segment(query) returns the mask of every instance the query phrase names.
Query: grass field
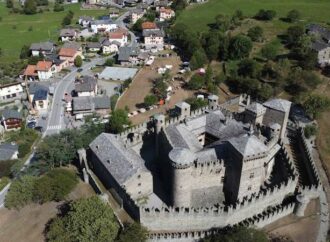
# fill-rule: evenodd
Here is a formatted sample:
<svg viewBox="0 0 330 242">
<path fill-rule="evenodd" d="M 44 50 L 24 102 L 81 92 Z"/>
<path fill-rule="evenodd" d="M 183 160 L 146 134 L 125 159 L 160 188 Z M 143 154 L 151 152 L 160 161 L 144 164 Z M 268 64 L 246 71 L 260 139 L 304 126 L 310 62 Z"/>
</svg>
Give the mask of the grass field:
<svg viewBox="0 0 330 242">
<path fill-rule="evenodd" d="M 0 57 L 0 62 L 10 62 L 18 59 L 21 48 L 24 44 L 29 45 L 33 42 L 52 40 L 57 40 L 63 17 L 67 14 L 68 10 L 74 11 L 74 24 L 81 15 L 99 16 L 108 12 L 107 10 L 81 10 L 79 4 L 66 5 L 64 12 L 45 12 L 32 15 L 10 14 L 4 3 L 0 3 L 0 15 L 2 19 L 0 22 L 0 47 L 2 50 L 2 54 Z M 30 27 L 32 27 L 32 31 L 28 31 Z"/>
<path fill-rule="evenodd" d="M 231 15 L 234 11 L 238 9 L 242 10 L 244 15 L 251 17 L 255 15 L 259 9 L 271 9 L 277 11 L 277 18 L 285 17 L 288 11 L 295 9 L 300 10 L 303 20 L 330 23 L 329 15 L 330 9 L 330 4 L 329 0 L 210 0 L 206 3 L 201 5 L 193 5 L 181 13 L 177 19 L 177 23 L 184 23 L 198 31 L 207 28 L 207 24 L 212 23 L 214 19 L 218 14 Z M 287 25 L 279 20 L 273 23 L 279 27 L 283 27 Z"/>
</svg>

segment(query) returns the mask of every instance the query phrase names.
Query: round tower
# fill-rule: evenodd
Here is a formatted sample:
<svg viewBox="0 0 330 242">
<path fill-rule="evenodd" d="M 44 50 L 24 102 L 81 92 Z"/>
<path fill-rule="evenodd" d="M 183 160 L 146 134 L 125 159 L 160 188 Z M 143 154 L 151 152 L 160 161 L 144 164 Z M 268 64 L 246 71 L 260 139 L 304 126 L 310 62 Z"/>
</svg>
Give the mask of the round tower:
<svg viewBox="0 0 330 242">
<path fill-rule="evenodd" d="M 190 182 L 192 178 L 191 174 L 194 163 L 196 159 L 195 154 L 188 149 L 184 148 L 175 148 L 170 151 L 169 156 L 171 163 L 172 168 L 171 177 L 171 199 L 173 207 L 185 207 L 190 206 L 191 189 Z"/>
<path fill-rule="evenodd" d="M 218 107 L 218 101 L 219 97 L 216 95 L 209 95 L 208 98 L 208 105 L 210 110 L 216 110 Z"/>
<path fill-rule="evenodd" d="M 297 202 L 295 208 L 295 212 L 294 210 L 295 215 L 299 217 L 303 217 L 304 215 L 305 210 L 309 202 L 309 198 L 308 198 L 303 194 L 298 194 L 296 197 Z"/>
<path fill-rule="evenodd" d="M 165 124 L 165 115 L 161 114 L 157 114 L 153 116 L 154 123 L 154 127 L 155 133 L 154 131 L 155 139 L 155 147 L 156 155 L 159 156 L 160 136 L 159 138 L 161 130 L 164 128 Z"/>
</svg>

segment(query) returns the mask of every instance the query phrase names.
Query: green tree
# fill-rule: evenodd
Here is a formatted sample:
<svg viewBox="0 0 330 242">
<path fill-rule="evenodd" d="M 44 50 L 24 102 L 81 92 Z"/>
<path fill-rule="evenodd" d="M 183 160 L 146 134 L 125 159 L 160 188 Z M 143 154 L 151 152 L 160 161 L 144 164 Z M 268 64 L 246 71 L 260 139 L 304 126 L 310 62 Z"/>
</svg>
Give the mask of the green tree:
<svg viewBox="0 0 330 242">
<path fill-rule="evenodd" d="M 187 103 L 191 105 L 191 110 L 193 111 L 201 108 L 207 106 L 208 102 L 206 99 L 196 98 L 190 98 L 184 101 L 188 102 Z"/>
<path fill-rule="evenodd" d="M 9 208 L 14 208 L 18 209 L 32 202 L 33 200 L 33 191 L 37 178 L 32 176 L 22 176 L 22 177 L 12 182 L 10 189 L 5 198 L 5 207 L 11 209 Z"/>
<path fill-rule="evenodd" d="M 260 67 L 258 63 L 254 60 L 250 59 L 243 59 L 243 60 L 239 62 L 238 67 L 237 73 L 241 76 L 255 78 L 259 76 L 260 72 Z"/>
<path fill-rule="evenodd" d="M 115 62 L 113 58 L 108 58 L 105 62 L 105 66 L 110 66 L 110 67 L 114 65 Z"/>
<path fill-rule="evenodd" d="M 25 14 L 29 15 L 36 14 L 37 10 L 37 5 L 35 0 L 26 0 L 24 4 L 23 10 Z"/>
<path fill-rule="evenodd" d="M 142 23 L 145 21 L 141 18 L 139 19 L 138 19 L 132 27 L 132 30 L 138 32 L 142 32 Z"/>
<path fill-rule="evenodd" d="M 148 107 L 153 105 L 157 103 L 158 99 L 155 95 L 147 95 L 144 99 L 144 104 Z"/>
<path fill-rule="evenodd" d="M 77 67 L 81 67 L 82 66 L 82 62 L 83 62 L 81 57 L 79 54 L 74 60 L 74 65 Z"/>
<path fill-rule="evenodd" d="M 147 21 L 154 22 L 156 17 L 156 15 L 155 11 L 151 10 L 148 10 L 145 14 L 144 16 Z"/>
<path fill-rule="evenodd" d="M 290 26 L 287 30 L 286 35 L 286 39 L 289 46 L 294 46 L 298 44 L 298 42 L 303 35 L 305 34 L 305 30 L 303 26 L 297 25 L 293 26 Z"/>
<path fill-rule="evenodd" d="M 287 21 L 292 23 L 295 22 L 296 22 L 300 19 L 301 15 L 299 11 L 295 9 L 294 10 L 290 10 L 287 15 L 286 19 Z"/>
<path fill-rule="evenodd" d="M 72 202 L 69 206 L 69 211 L 62 217 L 55 218 L 50 224 L 47 232 L 46 230 L 46 237 L 49 242 L 72 241 L 86 242 L 93 241 L 103 242 L 114 241 L 119 229 L 119 227 L 111 207 L 94 195 L 93 197 L 82 199 Z"/>
<path fill-rule="evenodd" d="M 274 42 L 271 42 L 262 47 L 261 52 L 261 56 L 266 59 L 269 60 L 274 60 L 277 56 L 279 49 L 279 44 Z"/>
<path fill-rule="evenodd" d="M 247 35 L 249 36 L 252 41 L 256 41 L 258 42 L 262 41 L 263 37 L 263 29 L 259 26 L 253 26 L 255 27 L 251 27 L 248 31 Z"/>
<path fill-rule="evenodd" d="M 191 56 L 190 62 L 190 66 L 192 70 L 195 70 L 199 68 L 205 66 L 203 65 L 207 64 L 208 60 L 204 50 L 201 48 L 197 50 L 196 50 L 192 57 Z"/>
<path fill-rule="evenodd" d="M 64 6 L 57 2 L 56 2 L 53 9 L 54 12 L 59 12 L 64 11 Z"/>
<path fill-rule="evenodd" d="M 307 139 L 308 139 L 313 136 L 316 136 L 318 131 L 316 125 L 312 124 L 313 125 L 308 125 L 304 127 L 304 134 Z"/>
<path fill-rule="evenodd" d="M 13 8 L 14 5 L 13 0 L 6 0 L 6 7 L 9 8 Z"/>
<path fill-rule="evenodd" d="M 249 56 L 250 53 L 252 49 L 252 42 L 250 38 L 246 36 L 242 35 L 237 35 L 230 40 L 229 49 L 229 57 L 232 59 L 241 59 Z"/>
<path fill-rule="evenodd" d="M 200 75 L 198 74 L 194 74 L 191 78 L 188 83 L 188 88 L 192 90 L 197 90 L 202 88 L 205 84 L 204 78 Z"/>
<path fill-rule="evenodd" d="M 117 109 L 111 113 L 111 115 L 109 119 L 109 128 L 111 133 L 113 133 L 117 134 L 122 132 L 125 130 L 125 126 L 129 126 L 131 124 L 128 118 L 128 115 L 126 111 L 121 109 Z"/>
<path fill-rule="evenodd" d="M 272 10 L 268 10 L 260 9 L 256 15 L 255 16 L 256 19 L 261 20 L 266 20 L 264 21 L 272 20 L 276 15 L 276 11 Z"/>
<path fill-rule="evenodd" d="M 307 114 L 311 116 L 311 118 L 317 118 L 321 113 L 329 108 L 330 104 L 330 100 L 326 97 L 314 94 L 310 95 L 309 95 L 303 105 Z"/>
<path fill-rule="evenodd" d="M 130 241 L 139 242 L 145 242 L 147 239 L 148 232 L 147 229 L 140 224 L 138 223 L 133 223 L 131 224 L 126 224 L 116 240 L 118 242 L 132 242 Z"/>
</svg>

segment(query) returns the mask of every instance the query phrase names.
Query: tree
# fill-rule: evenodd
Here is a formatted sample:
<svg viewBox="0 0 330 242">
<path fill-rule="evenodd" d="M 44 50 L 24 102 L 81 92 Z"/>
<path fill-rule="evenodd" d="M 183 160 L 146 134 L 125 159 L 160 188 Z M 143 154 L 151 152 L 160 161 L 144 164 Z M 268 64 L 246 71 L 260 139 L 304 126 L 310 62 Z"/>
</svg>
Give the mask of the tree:
<svg viewBox="0 0 330 242">
<path fill-rule="evenodd" d="M 205 46 L 205 51 L 207 55 L 209 60 L 216 60 L 218 57 L 218 55 L 220 43 L 219 35 L 216 33 L 212 32 L 211 31 L 207 37 L 207 38 Z"/>
<path fill-rule="evenodd" d="M 132 30 L 138 32 L 142 32 L 142 23 L 145 21 L 141 18 L 139 19 L 138 19 L 132 27 Z"/>
<path fill-rule="evenodd" d="M 74 60 L 74 65 L 77 67 L 81 67 L 82 65 L 82 59 L 80 55 L 78 55 Z"/>
<path fill-rule="evenodd" d="M 260 230 L 257 230 L 253 228 L 248 228 L 246 227 L 240 226 L 230 230 L 230 231 L 225 234 L 220 234 L 212 235 L 202 240 L 204 242 L 268 242 L 268 239 L 266 233 Z"/>
<path fill-rule="evenodd" d="M 298 42 L 303 35 L 304 35 L 305 31 L 304 27 L 299 25 L 294 25 L 296 26 L 292 26 L 287 29 L 286 38 L 288 45 L 293 46 L 297 45 Z"/>
<path fill-rule="evenodd" d="M 186 0 L 174 0 L 172 3 L 171 7 L 176 11 L 180 11 L 184 9 L 185 9 L 188 4 Z"/>
<path fill-rule="evenodd" d="M 295 9 L 290 11 L 289 11 L 286 18 L 287 21 L 293 23 L 293 22 L 297 22 L 300 19 L 301 15 L 299 11 Z"/>
<path fill-rule="evenodd" d="M 156 15 L 155 11 L 149 10 L 148 10 L 145 15 L 145 19 L 148 21 L 153 22 L 155 21 Z"/>
<path fill-rule="evenodd" d="M 191 111 L 193 111 L 201 108 L 207 106 L 208 102 L 206 99 L 196 98 L 190 98 L 184 101 L 188 102 L 187 103 L 191 105 Z"/>
<path fill-rule="evenodd" d="M 256 19 L 261 20 L 267 20 L 265 21 L 272 20 L 276 15 L 276 11 L 272 10 L 268 10 L 260 9 L 256 15 L 255 16 Z"/>
<path fill-rule="evenodd" d="M 9 208 L 14 208 L 18 209 L 33 201 L 33 191 L 37 178 L 32 176 L 22 176 L 22 177 L 12 182 L 10 189 L 5 198 L 5 207 L 11 209 Z"/>
<path fill-rule="evenodd" d="M 63 18 L 62 22 L 62 26 L 66 26 L 71 24 L 74 14 L 71 10 L 67 13 L 67 15 Z"/>
<path fill-rule="evenodd" d="M 6 0 L 6 7 L 9 8 L 13 8 L 14 5 L 13 0 Z"/>
<path fill-rule="evenodd" d="M 194 74 L 191 78 L 188 83 L 188 88 L 193 90 L 197 90 L 202 88 L 205 84 L 204 78 L 200 75 L 198 74 Z"/>
<path fill-rule="evenodd" d="M 105 62 L 105 66 L 110 66 L 110 67 L 114 65 L 115 62 L 113 58 L 108 58 Z"/>
<path fill-rule="evenodd" d="M 116 109 L 118 110 L 113 111 L 109 119 L 109 124 L 110 132 L 113 133 L 117 134 L 122 132 L 125 130 L 125 126 L 129 126 L 131 124 L 128 118 L 127 112 L 126 111 L 121 109 Z"/>
<path fill-rule="evenodd" d="M 310 70 L 314 69 L 317 65 L 318 61 L 318 57 L 316 52 L 311 49 L 308 49 L 304 54 L 300 56 L 299 64 L 303 69 Z"/>
<path fill-rule="evenodd" d="M 312 124 L 313 125 L 306 125 L 304 128 L 304 134 L 307 139 L 308 139 L 313 136 L 317 135 L 318 130 L 317 129 L 316 125 Z"/>
<path fill-rule="evenodd" d="M 247 77 L 255 78 L 259 76 L 260 72 L 260 67 L 256 61 L 251 59 L 243 59 L 238 65 L 238 69 L 237 71 L 238 75 L 242 76 Z"/>
<path fill-rule="evenodd" d="M 158 99 L 155 95 L 147 95 L 144 99 L 144 104 L 148 107 L 153 105 L 157 103 Z"/>
<path fill-rule="evenodd" d="M 56 12 L 59 12 L 64 11 L 64 6 L 57 2 L 56 2 L 53 9 L 55 13 Z"/>
<path fill-rule="evenodd" d="M 274 60 L 277 56 L 279 48 L 279 47 L 278 43 L 272 42 L 271 42 L 262 47 L 261 52 L 262 57 L 268 60 Z"/>
<path fill-rule="evenodd" d="M 217 29 L 222 32 L 226 32 L 231 26 L 231 19 L 227 16 L 220 14 L 215 17 L 215 22 L 214 26 L 216 30 Z"/>
<path fill-rule="evenodd" d="M 115 241 L 120 242 L 132 242 L 130 241 L 139 242 L 145 242 L 147 239 L 148 232 L 147 229 L 140 224 L 138 223 L 131 223 L 133 224 L 128 224 L 124 225 L 124 229 L 120 232 L 118 239 Z"/>
<path fill-rule="evenodd" d="M 91 198 L 80 199 L 70 203 L 67 214 L 56 218 L 51 222 L 47 231 L 46 232 L 46 237 L 49 242 L 72 241 L 78 241 L 83 242 L 94 241 L 103 242 L 114 241 L 119 229 L 119 227 L 111 207 L 101 200 L 96 196 L 89 197 Z"/>
<path fill-rule="evenodd" d="M 246 36 L 242 35 L 237 35 L 230 40 L 229 49 L 229 57 L 232 59 L 241 59 L 249 56 L 253 46 L 250 38 Z"/>
<path fill-rule="evenodd" d="M 309 95 L 303 106 L 304 106 L 306 113 L 312 117 L 312 118 L 316 118 L 324 111 L 329 108 L 330 104 L 330 100 L 326 97 L 314 94 L 310 95 Z"/>
<path fill-rule="evenodd" d="M 190 66 L 192 70 L 194 70 L 198 68 L 203 67 L 208 61 L 207 57 L 204 50 L 201 48 L 197 50 L 196 50 L 192 57 L 191 56 L 190 62 Z"/>
<path fill-rule="evenodd" d="M 26 0 L 24 4 L 23 10 L 25 14 L 30 15 L 35 14 L 37 11 L 37 5 L 35 0 Z"/>
<path fill-rule="evenodd" d="M 263 29 L 259 26 L 253 26 L 255 27 L 251 27 L 248 31 L 247 35 L 249 36 L 252 41 L 256 41 L 258 42 L 262 41 L 263 35 Z"/>
</svg>

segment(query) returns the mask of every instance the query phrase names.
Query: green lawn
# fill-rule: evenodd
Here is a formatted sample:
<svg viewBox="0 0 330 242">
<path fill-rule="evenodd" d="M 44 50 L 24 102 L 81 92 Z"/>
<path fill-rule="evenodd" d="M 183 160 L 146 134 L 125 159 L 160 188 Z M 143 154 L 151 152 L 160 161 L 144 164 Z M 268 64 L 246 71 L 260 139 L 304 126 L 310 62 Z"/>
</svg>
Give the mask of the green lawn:
<svg viewBox="0 0 330 242">
<path fill-rule="evenodd" d="M 271 9 L 276 11 L 278 18 L 285 17 L 288 11 L 292 9 L 296 9 L 300 11 L 304 20 L 311 21 L 330 23 L 329 15 L 330 11 L 330 4 L 329 0 L 210 0 L 206 3 L 201 5 L 195 5 L 182 12 L 177 19 L 177 23 L 181 22 L 185 23 L 195 30 L 199 31 L 207 28 L 207 24 L 212 23 L 214 19 L 218 14 L 231 15 L 235 10 L 239 9 L 243 11 L 244 15 L 250 17 L 255 15 L 259 9 Z M 282 28 L 286 26 L 286 24 L 279 20 L 275 20 L 273 24 L 277 27 Z"/>
<path fill-rule="evenodd" d="M 4 3 L 0 3 L 0 15 L 2 19 L 0 22 L 0 47 L 2 50 L 2 56 L 0 56 L 0 62 L 9 62 L 17 60 L 22 46 L 25 44 L 29 45 L 33 42 L 52 40 L 57 40 L 63 17 L 65 16 L 68 10 L 72 10 L 74 13 L 74 23 L 82 15 L 99 16 L 108 12 L 107 10 L 80 10 L 80 4 L 67 5 L 64 12 L 47 12 L 39 13 L 34 15 L 10 14 Z M 31 25 L 33 31 L 28 31 Z"/>
</svg>

